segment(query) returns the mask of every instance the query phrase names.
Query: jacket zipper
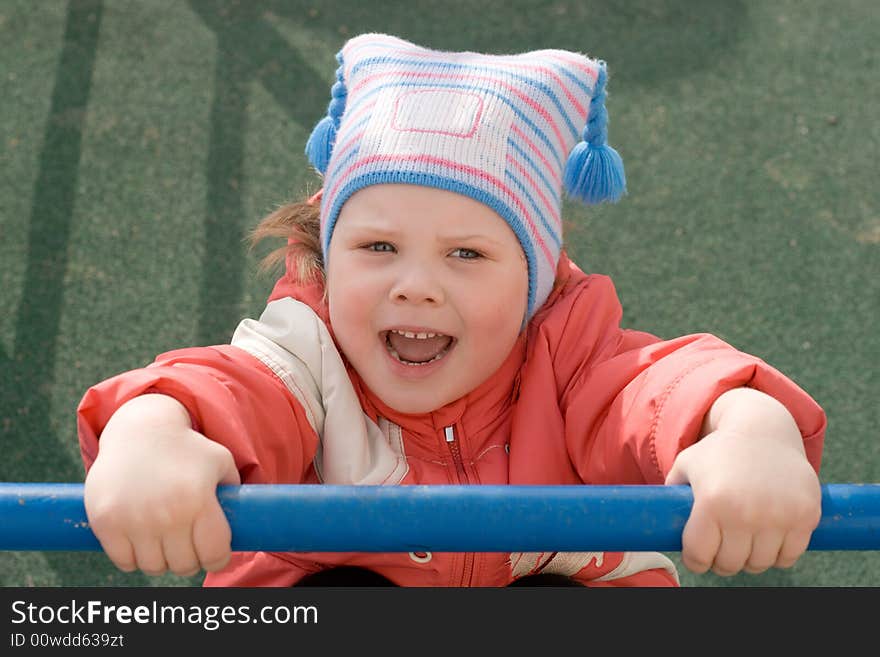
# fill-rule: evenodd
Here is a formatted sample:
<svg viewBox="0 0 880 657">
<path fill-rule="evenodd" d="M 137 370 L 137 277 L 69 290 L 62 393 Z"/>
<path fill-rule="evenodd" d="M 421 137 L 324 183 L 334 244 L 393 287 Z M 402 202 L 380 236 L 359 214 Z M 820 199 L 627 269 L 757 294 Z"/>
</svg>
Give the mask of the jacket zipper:
<svg viewBox="0 0 880 657">
<path fill-rule="evenodd" d="M 459 441 L 455 440 L 454 426 L 449 426 L 444 428 L 445 439 L 453 459 L 459 484 L 467 485 L 470 483 L 467 474 L 461 455 Z M 474 560 L 475 555 L 471 551 L 464 554 L 464 563 L 461 584 L 461 586 L 470 586 L 473 574 Z"/>
</svg>

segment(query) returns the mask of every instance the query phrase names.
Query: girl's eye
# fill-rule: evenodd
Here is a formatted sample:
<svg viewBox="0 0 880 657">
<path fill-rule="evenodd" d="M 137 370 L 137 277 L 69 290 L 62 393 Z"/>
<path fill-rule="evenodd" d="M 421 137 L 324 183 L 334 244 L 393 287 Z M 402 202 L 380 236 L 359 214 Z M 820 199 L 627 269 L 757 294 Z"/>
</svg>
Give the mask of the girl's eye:
<svg viewBox="0 0 880 657">
<path fill-rule="evenodd" d="M 459 248 L 452 252 L 460 255 L 458 256 L 465 260 L 473 260 L 478 259 L 483 256 L 478 252 L 474 250 L 465 248 Z"/>
<path fill-rule="evenodd" d="M 386 242 L 376 242 L 368 244 L 364 247 L 370 251 L 383 253 L 393 252 L 394 248 L 390 243 Z"/>
</svg>

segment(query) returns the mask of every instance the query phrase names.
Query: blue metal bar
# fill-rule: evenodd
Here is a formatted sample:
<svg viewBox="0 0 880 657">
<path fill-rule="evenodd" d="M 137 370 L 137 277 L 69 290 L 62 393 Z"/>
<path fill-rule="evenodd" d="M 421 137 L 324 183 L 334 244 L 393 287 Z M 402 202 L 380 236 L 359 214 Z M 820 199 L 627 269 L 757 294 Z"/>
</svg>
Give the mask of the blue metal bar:
<svg viewBox="0 0 880 657">
<path fill-rule="evenodd" d="M 234 551 L 370 551 L 374 552 L 447 551 L 681 551 L 681 534 L 694 500 L 687 486 L 400 486 L 248 485 L 218 488 L 218 496 L 232 528 Z M 82 484 L 0 483 L 0 550 L 36 551 L 59 550 L 100 550 L 84 512 Z M 880 484 L 827 484 L 822 487 L 823 517 L 810 542 L 810 550 L 880 550 Z"/>
</svg>

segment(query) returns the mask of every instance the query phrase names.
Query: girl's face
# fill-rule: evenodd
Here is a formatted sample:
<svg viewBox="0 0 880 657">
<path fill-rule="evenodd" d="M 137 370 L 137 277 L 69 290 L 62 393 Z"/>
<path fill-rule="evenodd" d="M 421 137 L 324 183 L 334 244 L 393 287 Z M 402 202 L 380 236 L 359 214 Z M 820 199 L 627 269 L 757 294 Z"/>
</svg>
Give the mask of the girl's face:
<svg viewBox="0 0 880 657">
<path fill-rule="evenodd" d="M 399 412 L 412 414 L 432 411 L 467 394 L 494 373 L 506 359 L 515 343 L 526 312 L 528 285 L 527 261 L 515 235 L 505 221 L 490 208 L 470 198 L 452 192 L 414 185 L 385 184 L 369 186 L 355 193 L 342 207 L 330 244 L 326 268 L 330 319 L 340 348 L 367 385 L 386 404 Z"/>
</svg>

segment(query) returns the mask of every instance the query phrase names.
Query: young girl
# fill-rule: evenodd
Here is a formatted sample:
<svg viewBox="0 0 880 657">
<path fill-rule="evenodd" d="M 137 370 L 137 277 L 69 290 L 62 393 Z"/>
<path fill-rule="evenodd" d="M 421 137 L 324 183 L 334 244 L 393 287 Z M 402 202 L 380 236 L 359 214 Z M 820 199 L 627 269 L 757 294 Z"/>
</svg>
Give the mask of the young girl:
<svg viewBox="0 0 880 657">
<path fill-rule="evenodd" d="M 329 112 L 310 137 L 306 152 L 323 177 L 323 190 L 305 202 L 286 206 L 263 221 L 255 236 L 286 235 L 286 273 L 278 282 L 260 319 L 241 321 L 229 345 L 184 349 L 160 355 L 150 366 L 107 379 L 87 392 L 78 409 L 79 438 L 86 467 L 85 503 L 91 525 L 110 559 L 122 570 L 191 575 L 205 568 L 207 585 L 276 586 L 331 582 L 333 573 L 373 575 L 364 582 L 433 586 L 503 586 L 544 575 L 593 586 L 659 586 L 679 583 L 672 562 L 657 553 L 376 554 L 230 553 L 230 530 L 214 493 L 218 484 L 258 483 L 365 484 L 691 484 L 695 502 L 683 535 L 682 562 L 693 571 L 726 575 L 792 566 L 804 551 L 820 516 L 819 466 L 826 422 L 823 411 L 807 394 L 769 365 L 705 333 L 664 341 L 646 333 L 620 328 L 621 307 L 609 278 L 584 274 L 562 250 L 561 192 L 590 203 L 619 199 L 624 190 L 623 163 L 606 141 L 605 64 L 568 51 L 546 50 L 507 56 L 432 51 L 393 37 L 366 33 L 348 41 L 341 51 Z"/>
</svg>

